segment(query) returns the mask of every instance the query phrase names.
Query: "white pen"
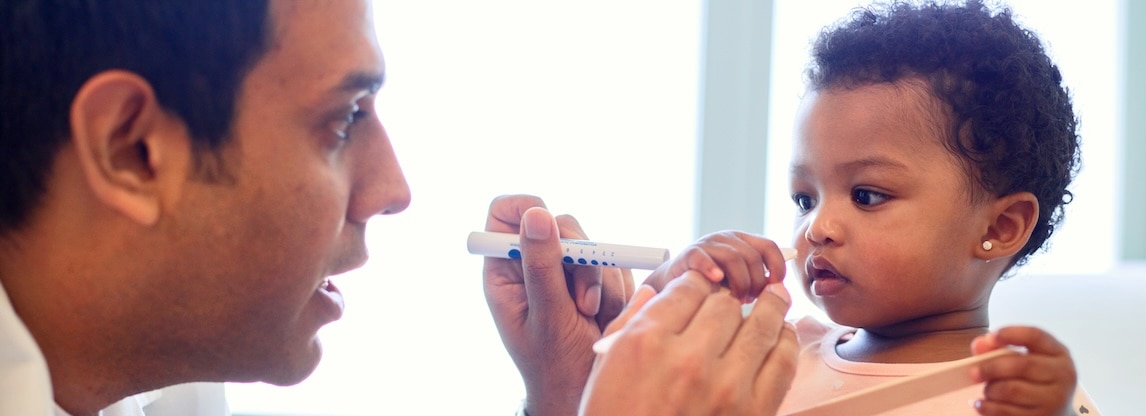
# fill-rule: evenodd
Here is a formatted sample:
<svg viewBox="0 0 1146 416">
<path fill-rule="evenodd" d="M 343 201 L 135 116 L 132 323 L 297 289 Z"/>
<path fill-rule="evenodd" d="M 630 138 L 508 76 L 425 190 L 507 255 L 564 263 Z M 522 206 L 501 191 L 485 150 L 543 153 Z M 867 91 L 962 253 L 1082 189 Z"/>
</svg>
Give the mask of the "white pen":
<svg viewBox="0 0 1146 416">
<path fill-rule="evenodd" d="M 613 344 L 623 331 L 623 328 L 601 338 L 593 344 L 592 348 L 595 353 L 600 354 L 604 354 L 611 348 Z M 797 254 L 797 250 L 793 248 L 779 248 L 786 262 L 795 258 Z"/>
<path fill-rule="evenodd" d="M 669 249 L 600 243 L 586 240 L 560 239 L 563 252 L 563 262 L 568 264 L 627 268 L 647 270 L 654 270 L 670 258 Z M 467 240 L 467 248 L 470 253 L 489 257 L 521 259 L 519 234 L 488 232 L 471 232 Z"/>
</svg>

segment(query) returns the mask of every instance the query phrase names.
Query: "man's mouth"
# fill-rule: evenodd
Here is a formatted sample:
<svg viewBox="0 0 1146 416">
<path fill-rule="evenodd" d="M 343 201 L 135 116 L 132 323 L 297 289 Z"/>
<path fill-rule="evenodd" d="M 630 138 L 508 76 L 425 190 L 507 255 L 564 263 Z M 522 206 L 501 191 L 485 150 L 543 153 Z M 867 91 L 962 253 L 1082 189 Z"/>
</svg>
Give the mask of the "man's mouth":
<svg viewBox="0 0 1146 416">
<path fill-rule="evenodd" d="M 344 309 L 344 300 L 342 294 L 328 277 L 319 286 L 315 292 L 323 301 L 325 313 L 328 322 L 336 320 L 340 318 Z"/>
</svg>

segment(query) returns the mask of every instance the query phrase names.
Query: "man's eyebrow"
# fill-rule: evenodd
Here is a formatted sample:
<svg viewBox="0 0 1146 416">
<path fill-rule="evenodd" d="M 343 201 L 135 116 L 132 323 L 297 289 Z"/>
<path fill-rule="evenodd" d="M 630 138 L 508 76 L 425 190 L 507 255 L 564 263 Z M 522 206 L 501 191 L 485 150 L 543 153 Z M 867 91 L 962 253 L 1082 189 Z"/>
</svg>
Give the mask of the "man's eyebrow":
<svg viewBox="0 0 1146 416">
<path fill-rule="evenodd" d="M 335 89 L 338 92 L 350 92 L 354 93 L 362 91 L 367 91 L 371 94 L 376 93 L 381 87 L 384 81 L 384 73 L 357 72 L 353 72 L 344 77 Z"/>
</svg>

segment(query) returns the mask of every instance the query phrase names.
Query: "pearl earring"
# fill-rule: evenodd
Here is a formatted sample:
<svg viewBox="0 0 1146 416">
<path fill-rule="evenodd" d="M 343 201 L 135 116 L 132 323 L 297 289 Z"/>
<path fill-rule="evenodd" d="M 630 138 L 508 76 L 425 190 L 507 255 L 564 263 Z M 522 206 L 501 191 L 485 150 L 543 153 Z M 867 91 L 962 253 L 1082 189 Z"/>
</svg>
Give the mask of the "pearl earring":
<svg viewBox="0 0 1146 416">
<path fill-rule="evenodd" d="M 993 243 L 990 241 L 983 241 L 982 246 L 983 249 L 987 251 L 990 251 L 993 247 Z"/>
</svg>

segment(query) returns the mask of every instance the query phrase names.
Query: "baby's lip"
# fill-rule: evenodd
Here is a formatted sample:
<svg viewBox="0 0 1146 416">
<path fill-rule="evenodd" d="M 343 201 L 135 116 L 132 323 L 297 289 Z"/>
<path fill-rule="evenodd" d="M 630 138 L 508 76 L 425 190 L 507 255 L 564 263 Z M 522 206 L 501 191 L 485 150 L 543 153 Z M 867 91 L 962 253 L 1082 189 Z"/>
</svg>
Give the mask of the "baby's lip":
<svg viewBox="0 0 1146 416">
<path fill-rule="evenodd" d="M 809 261 L 809 271 L 808 275 L 811 279 L 826 278 L 837 278 L 847 280 L 846 277 L 839 273 L 833 264 L 822 255 L 813 255 Z"/>
</svg>

